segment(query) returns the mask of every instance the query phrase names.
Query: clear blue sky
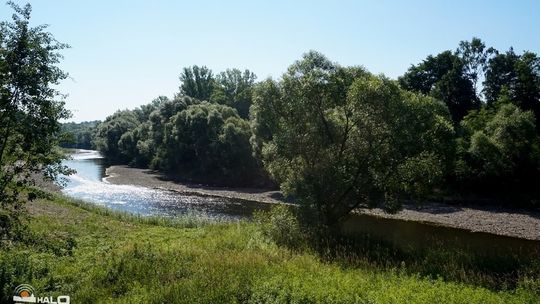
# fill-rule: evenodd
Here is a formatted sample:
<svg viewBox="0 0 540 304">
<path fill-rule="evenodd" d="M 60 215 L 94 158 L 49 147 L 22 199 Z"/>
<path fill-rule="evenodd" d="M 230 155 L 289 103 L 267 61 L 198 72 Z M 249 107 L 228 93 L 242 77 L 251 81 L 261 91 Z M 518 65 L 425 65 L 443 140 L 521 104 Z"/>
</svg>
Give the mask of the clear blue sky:
<svg viewBox="0 0 540 304">
<path fill-rule="evenodd" d="M 157 1 L 101 1 L 33 0 L 33 24 L 50 23 L 50 30 L 60 42 L 71 44 L 72 48 L 64 52 L 65 59 L 61 65 L 72 77 L 61 85 L 61 90 L 68 94 L 67 107 L 74 112 L 73 121 L 103 119 L 118 109 L 132 108 L 147 103 L 159 95 L 171 96 L 178 91 L 178 76 L 183 66 L 206 65 L 215 72 L 230 68 L 248 68 L 257 74 L 259 79 L 279 77 L 292 62 L 311 49 L 319 51 L 342 65 L 363 65 L 373 73 L 383 73 L 390 77 L 400 76 L 412 63 L 417 63 L 429 55 L 456 48 L 460 40 L 467 40 L 476 36 L 500 50 L 506 50 L 512 45 L 518 53 L 526 49 L 540 54 L 540 1 L 411 1 Z M 0 18 L 5 21 L 12 14 L 7 6 L 1 5 Z"/>
</svg>

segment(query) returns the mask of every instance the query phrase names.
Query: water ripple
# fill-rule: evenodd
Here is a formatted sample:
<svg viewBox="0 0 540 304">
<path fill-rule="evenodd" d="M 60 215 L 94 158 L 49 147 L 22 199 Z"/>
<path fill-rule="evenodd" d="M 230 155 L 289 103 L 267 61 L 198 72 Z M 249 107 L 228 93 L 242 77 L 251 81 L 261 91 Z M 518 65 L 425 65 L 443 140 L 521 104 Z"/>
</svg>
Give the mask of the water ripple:
<svg viewBox="0 0 540 304">
<path fill-rule="evenodd" d="M 203 214 L 209 217 L 229 220 L 250 217 L 254 210 L 264 208 L 263 204 L 248 204 L 232 200 L 179 194 L 175 192 L 131 185 L 119 185 L 107 183 L 102 181 L 104 169 L 102 160 L 95 157 L 101 157 L 97 151 L 87 151 L 75 154 L 71 160 L 67 160 L 65 164 L 75 169 L 77 173 L 67 177 L 67 184 L 63 191 L 66 195 L 118 210 L 126 211 L 143 215 L 177 216 L 183 214 Z"/>
</svg>

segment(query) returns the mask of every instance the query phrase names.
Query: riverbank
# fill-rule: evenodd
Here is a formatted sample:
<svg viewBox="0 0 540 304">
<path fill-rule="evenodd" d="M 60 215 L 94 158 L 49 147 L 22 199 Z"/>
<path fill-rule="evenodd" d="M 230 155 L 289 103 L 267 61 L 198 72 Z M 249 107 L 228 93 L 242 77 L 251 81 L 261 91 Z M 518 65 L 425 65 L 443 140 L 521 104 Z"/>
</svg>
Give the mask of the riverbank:
<svg viewBox="0 0 540 304">
<path fill-rule="evenodd" d="M 475 277 L 486 279 L 484 272 L 471 271 L 471 265 L 476 265 L 472 257 L 451 254 L 452 247 L 443 252 L 430 252 L 428 260 L 419 253 L 401 257 L 392 262 L 393 252 L 387 253 L 381 247 L 373 246 L 373 255 L 327 259 L 305 249 L 293 251 L 278 246 L 261 235 L 258 225 L 248 222 L 226 223 L 202 223 L 195 220 L 157 220 L 116 212 L 54 194 L 50 197 L 27 203 L 29 231 L 18 241 L 0 247 L 0 302 L 9 302 L 14 286 L 25 283 L 34 287 L 38 295 L 70 295 L 72 303 L 538 303 L 539 295 L 534 291 L 538 283 L 536 277 L 519 279 L 517 285 L 511 288 L 500 286 L 494 290 L 483 287 Z M 444 277 L 451 273 L 462 274 L 468 283 Z M 483 267 L 500 267 L 500 263 L 477 263 Z M 390 264 L 376 262 L 379 257 Z"/>
<path fill-rule="evenodd" d="M 482 232 L 511 237 L 540 241 L 540 212 L 486 206 L 482 207 L 462 206 L 439 203 L 427 203 L 420 207 L 413 205 L 405 205 L 402 211 L 395 214 L 389 214 L 380 209 L 360 210 L 356 212 L 392 219 L 414 221 L 463 229 L 475 232 Z M 135 185 L 165 190 L 175 191 L 185 194 L 220 197 L 268 203 L 282 203 L 286 202 L 282 194 L 278 191 L 270 191 L 263 189 L 237 188 L 223 188 L 192 184 L 181 183 L 170 180 L 163 174 L 146 169 L 139 169 L 126 166 L 111 166 L 106 170 L 107 176 L 106 181 L 115 184 Z"/>
<path fill-rule="evenodd" d="M 440 203 L 430 202 L 420 207 L 413 205 L 405 205 L 401 211 L 395 214 L 389 214 L 378 208 L 367 210 L 359 210 L 358 213 L 392 219 L 410 221 L 414 221 L 467 230 L 473 232 L 483 232 L 498 235 L 540 241 L 540 212 L 536 212 L 525 210 L 508 209 L 497 207 L 477 207 L 450 205 Z"/>
<path fill-rule="evenodd" d="M 161 173 L 147 169 L 142 169 L 125 166 L 120 166 L 111 166 L 106 169 L 106 176 L 105 181 L 113 184 L 126 185 L 132 185 L 177 192 L 182 194 L 191 195 L 207 196 L 258 202 L 267 203 L 287 203 L 280 191 L 263 189 L 249 188 L 227 188 L 208 186 L 200 184 L 181 183 L 170 179 Z"/>
</svg>

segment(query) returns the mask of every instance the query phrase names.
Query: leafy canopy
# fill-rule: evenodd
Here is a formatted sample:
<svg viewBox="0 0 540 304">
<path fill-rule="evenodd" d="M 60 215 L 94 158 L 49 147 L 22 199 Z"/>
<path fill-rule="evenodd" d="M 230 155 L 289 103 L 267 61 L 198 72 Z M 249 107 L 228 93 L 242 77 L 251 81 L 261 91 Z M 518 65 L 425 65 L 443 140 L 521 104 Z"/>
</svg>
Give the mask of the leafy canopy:
<svg viewBox="0 0 540 304">
<path fill-rule="evenodd" d="M 501 98 L 506 97 L 514 104 L 524 110 L 531 110 L 535 114 L 537 127 L 540 117 L 540 59 L 535 53 L 529 52 L 525 52 L 521 55 L 516 54 L 511 48 L 508 52 L 497 54 L 488 61 L 484 89 L 487 102 L 489 106 Z"/>
<path fill-rule="evenodd" d="M 535 117 L 531 111 L 524 111 L 507 100 L 500 100 L 498 105 L 494 109 L 475 111 L 466 116 L 462 123 L 463 137 L 459 142 L 458 151 L 458 159 L 456 169 L 458 177 L 471 187 L 493 193 L 511 194 L 513 199 L 533 193 L 538 195 L 537 182 L 540 178 L 540 138 L 536 132 Z"/>
<path fill-rule="evenodd" d="M 399 199 L 407 195 L 419 197 L 425 196 L 442 177 L 445 163 L 450 155 L 453 130 L 446 107 L 433 99 L 401 90 L 396 83 L 382 76 L 374 76 L 359 67 L 342 67 L 331 62 L 319 53 L 310 52 L 289 68 L 280 81 L 266 80 L 255 91 L 254 106 L 252 111 L 254 137 L 252 141 L 255 149 L 260 149 L 266 169 L 278 181 L 285 192 L 298 198 L 305 210 L 316 218 L 316 222 L 330 226 L 335 225 L 355 208 L 381 205 L 389 210 L 395 210 L 399 205 Z"/>
<path fill-rule="evenodd" d="M 405 74 L 399 78 L 400 84 L 404 89 L 432 96 L 445 102 L 451 114 L 453 121 L 457 124 L 470 110 L 479 108 L 480 102 L 476 94 L 473 81 L 476 81 L 476 75 L 471 72 L 470 61 L 466 62 L 457 55 L 448 50 L 435 56 L 429 56 L 420 64 L 411 66 Z"/>
<path fill-rule="evenodd" d="M 47 26 L 30 27 L 31 5 L 20 7 L 12 2 L 8 2 L 14 12 L 11 22 L 6 21 L 0 22 L 0 222 L 0 238 L 5 237 L 18 222 L 17 218 L 22 210 L 20 191 L 32 184 L 34 175 L 43 175 L 48 178 L 53 178 L 60 172 L 69 172 L 61 164 L 61 154 L 56 147 L 58 143 L 60 128 L 59 120 L 69 118 L 69 113 L 65 108 L 60 93 L 53 87 L 68 76 L 57 65 L 63 56 L 58 52 L 68 46 L 57 42 L 51 34 L 45 31 Z"/>
</svg>

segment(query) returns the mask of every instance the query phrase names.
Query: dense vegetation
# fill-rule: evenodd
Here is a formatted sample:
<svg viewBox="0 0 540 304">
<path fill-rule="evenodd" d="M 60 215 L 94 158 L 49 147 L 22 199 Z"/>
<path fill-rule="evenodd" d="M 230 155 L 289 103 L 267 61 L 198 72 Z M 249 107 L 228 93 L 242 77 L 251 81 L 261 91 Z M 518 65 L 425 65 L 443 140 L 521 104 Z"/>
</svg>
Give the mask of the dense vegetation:
<svg viewBox="0 0 540 304">
<path fill-rule="evenodd" d="M 268 181 L 251 152 L 250 139 L 251 134 L 249 122 L 241 117 L 237 110 L 223 104 L 202 101 L 186 96 L 178 96 L 170 100 L 165 97 L 158 98 L 150 104 L 132 111 L 119 111 L 97 126 L 95 145 L 110 161 L 157 169 L 185 179 L 230 185 L 262 185 Z"/>
<path fill-rule="evenodd" d="M 86 149 L 88 150 L 94 148 L 93 143 L 93 136 L 95 128 L 100 121 L 85 121 L 80 123 L 70 122 L 66 123 L 62 123 L 61 128 L 62 134 L 63 132 L 63 137 L 59 144 L 62 148 L 81 149 Z"/>
<path fill-rule="evenodd" d="M 539 136 L 540 102 L 540 58 L 535 54 L 528 51 L 519 56 L 511 49 L 504 53 L 486 47 L 480 39 L 475 38 L 470 42 L 462 41 L 455 52 L 447 51 L 435 56 L 429 56 L 421 63 L 410 68 L 399 80 L 402 88 L 430 95 L 444 102 L 450 111 L 456 128 L 455 155 L 452 165 L 453 169 L 447 177 L 448 184 L 456 192 L 479 193 L 484 196 L 495 197 L 513 201 L 509 204 L 522 204 L 538 206 L 539 190 L 535 183 L 540 177 L 540 140 Z M 482 89 L 478 86 L 481 79 L 484 79 Z"/>
<path fill-rule="evenodd" d="M 7 302 L 12 294 L 12 286 L 23 282 L 32 285 L 42 295 L 71 295 L 71 303 L 535 303 L 539 302 L 538 283 L 530 276 L 536 272 L 526 260 L 516 261 L 520 267 L 508 266 L 513 257 L 505 257 L 500 261 L 490 261 L 491 272 L 478 270 L 487 267 L 477 257 L 448 248 L 437 248 L 424 252 L 415 251 L 403 252 L 379 243 L 369 242 L 362 246 L 365 254 L 356 257 L 347 253 L 329 260 L 301 247 L 292 252 L 267 239 L 260 225 L 246 222 L 232 223 L 204 223 L 200 219 L 180 218 L 174 221 L 152 218 L 142 218 L 119 213 L 56 196 L 29 203 L 30 216 L 29 227 L 24 243 L 16 243 L 0 248 L 0 302 Z M 491 285 L 500 280 L 508 282 L 495 288 Z M 520 278 L 512 284 L 517 272 L 521 273 Z"/>
<path fill-rule="evenodd" d="M 248 118 L 255 78 L 254 74 L 248 70 L 242 72 L 237 69 L 230 69 L 215 76 L 209 68 L 194 66 L 189 68 L 185 68 L 180 76 L 181 82 L 180 93 L 172 99 L 163 96 L 155 99 L 151 103 L 131 111 L 127 110 L 115 113 L 96 127 L 94 144 L 110 161 L 161 170 L 179 178 L 196 181 L 226 185 L 251 185 L 262 186 L 267 185 L 269 181 L 260 164 L 253 156 L 250 142 L 251 132 Z"/>
<path fill-rule="evenodd" d="M 264 185 L 270 179 L 301 204 L 312 224 L 332 226 L 355 208 L 379 206 L 395 211 L 404 199 L 421 200 L 442 196 L 491 198 L 509 206 L 538 206 L 539 189 L 534 184 L 540 177 L 540 139 L 537 119 L 540 101 L 540 59 L 532 52 L 517 54 L 511 49 L 504 53 L 488 47 L 477 37 L 469 41 L 462 41 L 456 51 L 445 51 L 410 67 L 397 81 L 374 75 L 360 67 L 344 67 L 311 50 L 291 66 L 278 80 L 268 79 L 256 83 L 253 72 L 233 69 L 215 75 L 206 67 L 192 66 L 181 71 L 179 92 L 172 100 L 162 96 L 138 109 L 119 111 L 97 126 L 94 143 L 111 161 L 160 170 L 180 178 L 227 185 Z"/>
<path fill-rule="evenodd" d="M 77 303 L 241 302 L 245 303 L 388 302 L 432 303 L 538 303 L 540 278 L 538 260 L 511 256 L 493 260 L 447 248 L 434 248 L 424 251 L 399 249 L 366 237 L 359 244 L 338 238 L 320 238 L 320 232 L 332 231 L 353 208 L 381 206 L 393 212 L 404 199 L 422 200 L 436 195 L 466 191 L 499 198 L 512 194 L 511 207 L 519 203 L 538 206 L 540 171 L 539 107 L 540 101 L 540 59 L 531 51 L 518 55 L 511 49 L 503 54 L 486 46 L 478 39 L 460 43 L 459 49 L 428 57 L 396 80 L 372 74 L 360 67 L 342 67 L 316 52 L 308 52 L 278 79 L 267 79 L 257 83 L 253 72 L 230 69 L 216 75 L 207 67 L 188 67 L 181 72 L 179 93 L 172 98 L 160 97 L 134 110 L 118 111 L 101 123 L 59 124 L 69 116 L 55 87 L 67 75 L 57 67 L 64 44 L 59 43 L 41 26 L 29 27 L 30 6 L 21 7 L 10 3 L 15 12 L 12 22 L 1 22 L 0 26 L 0 301 L 7 301 L 15 284 L 30 283 L 40 291 L 69 293 Z M 229 185 L 268 185 L 271 179 L 303 206 L 295 213 L 282 205 L 269 214 L 258 215 L 256 223 L 202 223 L 200 219 L 181 218 L 174 220 L 120 214 L 44 193 L 30 186 L 41 174 L 49 178 L 70 171 L 62 166 L 58 144 L 79 148 L 97 147 L 111 162 L 158 169 L 179 178 Z M 26 203 L 30 213 L 21 218 Z"/>
<path fill-rule="evenodd" d="M 29 22 L 31 10 L 30 6 L 21 7 L 9 2 L 14 12 L 12 22 L 5 21 L 0 23 L 0 240 L 16 236 L 15 232 L 19 226 L 19 218 L 23 210 L 21 190 L 33 183 L 36 173 L 52 179 L 59 173 L 69 171 L 61 165 L 62 154 L 57 147 L 60 136 L 60 120 L 69 117 L 69 112 L 65 110 L 61 95 L 53 87 L 68 76 L 56 66 L 61 58 L 59 51 L 67 46 L 56 41 L 52 35 L 45 31 L 46 26 L 29 27 Z M 28 199 L 34 197 L 30 192 Z"/>
</svg>

